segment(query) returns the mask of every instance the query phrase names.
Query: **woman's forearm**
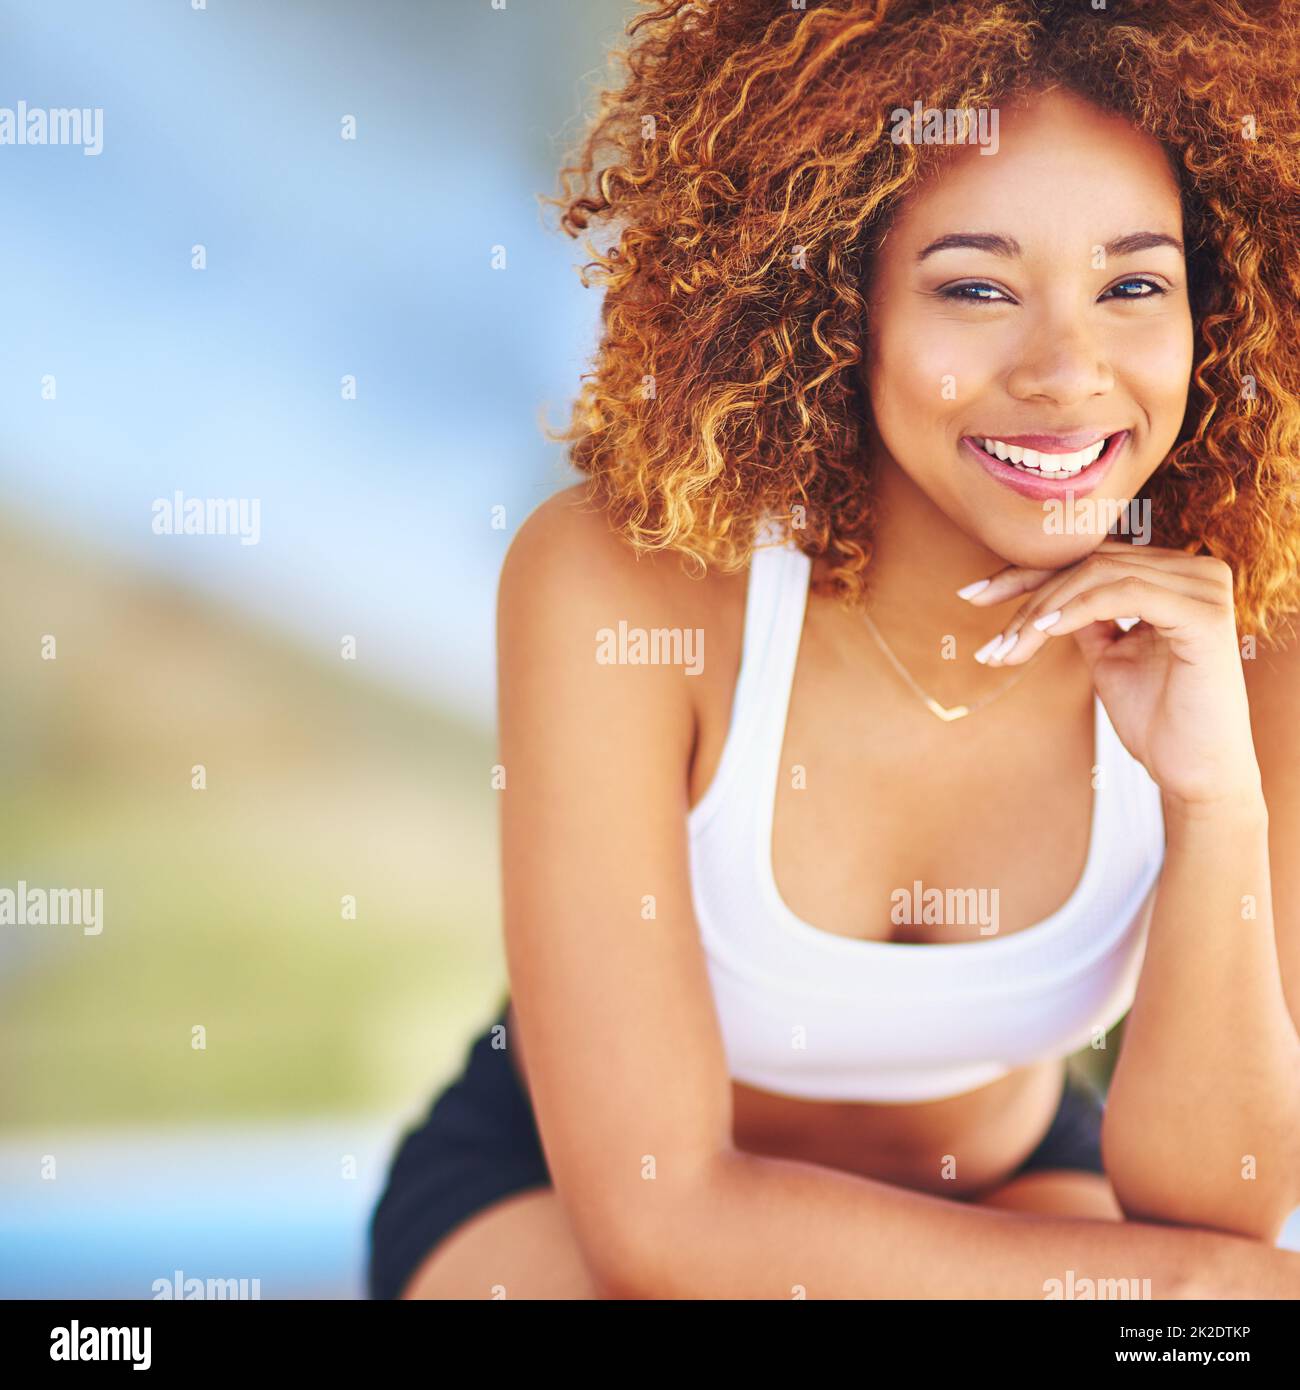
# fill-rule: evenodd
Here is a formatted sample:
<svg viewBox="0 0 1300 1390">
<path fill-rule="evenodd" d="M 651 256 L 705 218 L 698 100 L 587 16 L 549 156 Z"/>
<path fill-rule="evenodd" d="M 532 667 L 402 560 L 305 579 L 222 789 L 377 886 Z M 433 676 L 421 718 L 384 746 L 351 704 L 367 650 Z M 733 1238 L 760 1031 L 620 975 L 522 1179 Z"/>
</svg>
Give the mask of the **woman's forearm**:
<svg viewBox="0 0 1300 1390">
<path fill-rule="evenodd" d="M 637 1251 L 624 1259 L 613 1293 L 627 1298 L 740 1299 L 1048 1298 L 1088 1296 L 1085 1280 L 1108 1281 L 1098 1297 L 1300 1298 L 1300 1255 L 1232 1234 L 1132 1222 L 1056 1217 L 977 1206 L 912 1191 L 813 1164 L 731 1151 L 684 1196 L 668 1197 Z"/>
<path fill-rule="evenodd" d="M 1300 1045 L 1282 987 L 1272 919 L 1267 812 L 1261 799 L 1218 812 L 1190 813 L 1166 806 L 1167 857 L 1149 930 L 1142 972 L 1108 1095 L 1102 1138 L 1106 1168 L 1121 1204 L 1129 1216 L 1223 1229 L 1271 1241 L 1300 1198 Z"/>
</svg>

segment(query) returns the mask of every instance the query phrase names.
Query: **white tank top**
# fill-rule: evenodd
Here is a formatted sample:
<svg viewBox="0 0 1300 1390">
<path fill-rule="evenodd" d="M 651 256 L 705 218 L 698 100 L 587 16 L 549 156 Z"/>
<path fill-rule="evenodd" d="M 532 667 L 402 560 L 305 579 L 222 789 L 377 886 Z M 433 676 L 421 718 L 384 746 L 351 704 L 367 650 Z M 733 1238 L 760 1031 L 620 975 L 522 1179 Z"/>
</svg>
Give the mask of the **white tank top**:
<svg viewBox="0 0 1300 1390">
<path fill-rule="evenodd" d="M 976 941 L 929 944 L 862 940 L 825 932 L 799 919 L 778 894 L 771 854 L 774 805 L 789 699 L 807 601 L 812 561 L 791 543 L 755 549 L 749 576 L 741 662 L 726 741 L 714 780 L 688 820 L 693 901 L 732 1079 L 785 1096 L 817 1100 L 917 1102 L 952 1096 L 990 1083 L 1018 1067 L 1068 1054 L 1091 1043 L 1122 1018 L 1132 1002 L 1144 952 L 1154 886 L 1164 859 L 1164 829 L 1159 788 L 1119 740 L 1095 695 L 1095 766 L 1090 842 L 1084 872 L 1069 900 L 1048 918 L 1017 932 Z"/>
</svg>

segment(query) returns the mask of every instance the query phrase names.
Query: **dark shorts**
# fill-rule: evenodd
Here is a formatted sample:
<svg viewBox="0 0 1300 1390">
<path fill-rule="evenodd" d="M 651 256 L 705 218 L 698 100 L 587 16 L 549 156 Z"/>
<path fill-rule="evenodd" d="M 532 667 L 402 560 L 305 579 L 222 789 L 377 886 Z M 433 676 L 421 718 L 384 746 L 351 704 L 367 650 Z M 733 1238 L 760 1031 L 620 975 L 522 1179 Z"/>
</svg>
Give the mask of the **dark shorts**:
<svg viewBox="0 0 1300 1390">
<path fill-rule="evenodd" d="M 505 1048 L 492 1048 L 493 1027 L 505 1024 L 507 999 L 491 1025 L 472 1042 L 463 1071 L 437 1097 L 421 1125 L 403 1135 L 371 1222 L 368 1289 L 371 1299 L 395 1299 L 435 1244 L 470 1217 L 509 1195 L 551 1184 L 529 1098 L 519 1083 Z M 1091 1085 L 1067 1072 L 1058 1107 L 1048 1132 L 1016 1174 L 1053 1168 L 1103 1172 L 1099 1138 L 1104 1101 Z"/>
</svg>

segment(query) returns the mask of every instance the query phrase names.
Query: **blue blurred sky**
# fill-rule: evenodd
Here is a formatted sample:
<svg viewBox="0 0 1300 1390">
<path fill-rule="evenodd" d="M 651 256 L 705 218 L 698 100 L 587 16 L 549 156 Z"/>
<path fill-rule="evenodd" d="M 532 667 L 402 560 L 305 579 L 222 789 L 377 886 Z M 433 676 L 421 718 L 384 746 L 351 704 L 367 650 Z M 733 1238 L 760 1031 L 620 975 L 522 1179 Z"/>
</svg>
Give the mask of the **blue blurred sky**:
<svg viewBox="0 0 1300 1390">
<path fill-rule="evenodd" d="M 0 44 L 0 106 L 103 107 L 104 150 L 94 158 L 73 147 L 0 146 L 6 214 L 0 221 L 8 326 L 0 341 L 0 503 L 66 542 L 88 541 L 284 624 L 333 657 L 342 633 L 357 634 L 359 663 L 491 720 L 493 591 L 504 546 L 526 512 L 567 477 L 561 449 L 541 438 L 539 412 L 559 424 L 593 346 L 599 294 L 577 282 L 580 246 L 544 226 L 536 194 L 551 191 L 565 143 L 632 5 L 622 0 L 448 0 L 369 0 L 368 4 L 210 0 L 210 4 L 63 2 L 6 7 Z M 260 497 L 262 541 L 245 547 L 232 537 L 158 537 L 151 530 L 151 502 L 181 489 L 187 496 Z M 507 530 L 489 529 L 490 507 L 505 504 Z M 341 400 L 340 379 L 355 374 L 358 400 Z M 491 269 L 491 246 L 507 247 L 508 269 Z M 194 244 L 207 247 L 208 269 L 190 269 Z M 356 116 L 357 140 L 339 136 L 346 114 Z M 45 375 L 56 378 L 57 400 L 40 397 Z"/>
</svg>

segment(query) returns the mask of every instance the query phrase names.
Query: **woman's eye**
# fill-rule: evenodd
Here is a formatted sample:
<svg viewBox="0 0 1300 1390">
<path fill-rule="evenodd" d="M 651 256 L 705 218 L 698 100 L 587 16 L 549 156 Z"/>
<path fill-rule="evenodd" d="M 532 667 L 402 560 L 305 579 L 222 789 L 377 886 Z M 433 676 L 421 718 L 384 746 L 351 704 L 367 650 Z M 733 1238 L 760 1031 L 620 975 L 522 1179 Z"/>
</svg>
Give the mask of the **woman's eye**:
<svg viewBox="0 0 1300 1390">
<path fill-rule="evenodd" d="M 1123 281 L 1112 287 L 1102 297 L 1114 294 L 1116 298 L 1124 300 L 1143 299 L 1167 293 L 1165 289 L 1155 282 L 1140 278 Z M 1121 292 L 1127 290 L 1136 289 L 1137 293 Z"/>
<path fill-rule="evenodd" d="M 960 302 L 970 302 L 990 303 L 1007 298 L 996 287 L 982 283 L 969 283 L 944 288 L 939 293 L 943 298 Z"/>
<path fill-rule="evenodd" d="M 951 301 L 969 303 L 980 303 L 1015 302 L 995 286 L 981 282 L 974 282 L 945 287 L 937 292 L 939 297 Z M 1112 297 L 1118 300 L 1136 300 L 1165 295 L 1168 291 L 1156 282 L 1143 278 L 1134 278 L 1120 282 L 1109 289 L 1101 296 L 1102 300 Z"/>
</svg>

